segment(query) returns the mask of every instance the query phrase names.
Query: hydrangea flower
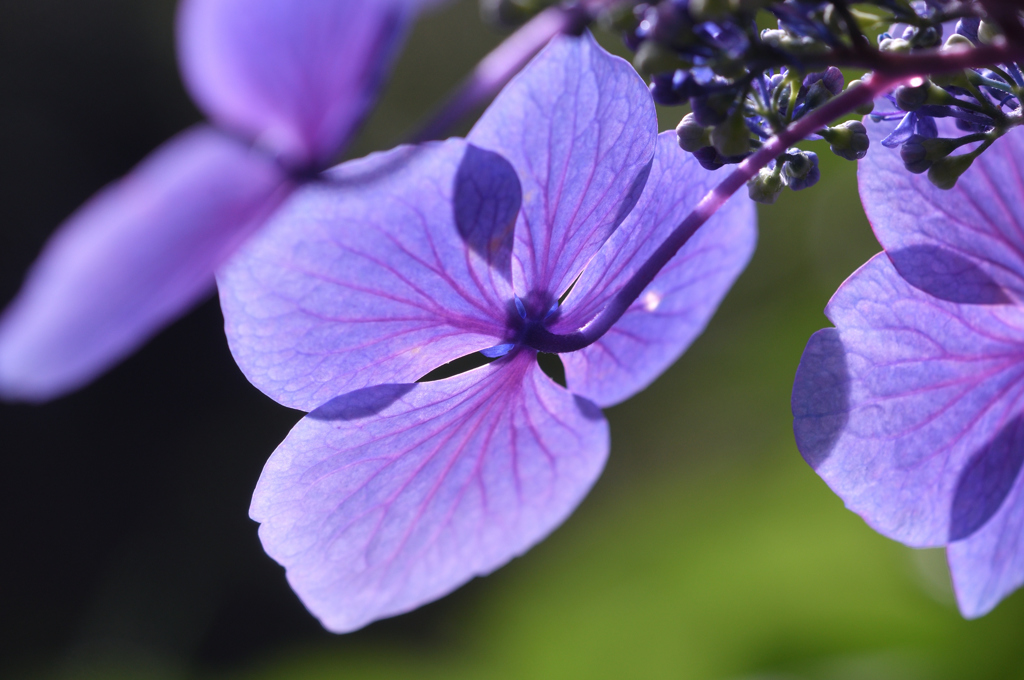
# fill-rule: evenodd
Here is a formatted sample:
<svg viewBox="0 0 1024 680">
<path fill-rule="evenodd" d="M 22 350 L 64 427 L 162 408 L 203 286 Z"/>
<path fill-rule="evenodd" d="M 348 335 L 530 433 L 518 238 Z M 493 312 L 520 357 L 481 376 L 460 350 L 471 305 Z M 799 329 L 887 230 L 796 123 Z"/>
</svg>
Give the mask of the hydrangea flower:
<svg viewBox="0 0 1024 680">
<path fill-rule="evenodd" d="M 286 406 L 309 411 L 272 455 L 256 487 L 250 512 L 267 553 L 286 567 L 289 582 L 309 609 L 332 631 L 347 632 L 438 598 L 477 575 L 487 574 L 542 539 L 570 514 L 600 474 L 609 450 L 608 425 L 600 410 L 641 391 L 678 357 L 700 332 L 752 253 L 756 237 L 755 211 L 746 198 L 735 198 L 693 237 L 606 336 L 582 350 L 563 356 L 568 389 L 547 378 L 525 338 L 531 326 L 569 333 L 594 316 L 713 185 L 710 175 L 677 146 L 672 132 L 658 136 L 653 102 L 643 82 L 626 62 L 607 54 L 588 35 L 558 38 L 506 87 L 466 138 L 397 149 L 345 164 L 328 173 L 337 182 L 308 186 L 217 275 L 230 347 L 243 372 L 259 389 Z M 416 382 L 435 368 L 476 351 L 496 360 L 445 380 Z"/>
<path fill-rule="evenodd" d="M 186 87 L 212 122 L 183 132 L 158 149 L 127 176 L 107 187 L 69 218 L 50 241 L 30 273 L 24 287 L 0 322 L 0 395 L 12 399 L 43 401 L 77 388 L 138 347 L 148 337 L 189 308 L 212 288 L 214 270 L 259 226 L 304 179 L 325 168 L 346 143 L 372 103 L 413 12 L 424 0 L 306 0 L 183 0 L 178 17 L 179 58 Z"/>
<path fill-rule="evenodd" d="M 969 618 L 983 615 L 1024 582 L 1024 484 L 1020 475 L 1024 454 L 1024 175 L 1024 131 L 1014 129 L 977 160 L 951 191 L 939 190 L 923 176 L 909 174 L 895 151 L 871 153 L 858 170 L 863 206 L 886 253 L 877 255 L 847 280 L 831 300 L 825 313 L 836 327 L 819 331 L 809 340 L 796 377 L 792 403 L 796 438 L 803 457 L 845 502 L 879 532 L 914 547 L 945 546 L 960 610 Z M 872 135 L 879 138 L 892 127 L 873 123 Z"/>
</svg>

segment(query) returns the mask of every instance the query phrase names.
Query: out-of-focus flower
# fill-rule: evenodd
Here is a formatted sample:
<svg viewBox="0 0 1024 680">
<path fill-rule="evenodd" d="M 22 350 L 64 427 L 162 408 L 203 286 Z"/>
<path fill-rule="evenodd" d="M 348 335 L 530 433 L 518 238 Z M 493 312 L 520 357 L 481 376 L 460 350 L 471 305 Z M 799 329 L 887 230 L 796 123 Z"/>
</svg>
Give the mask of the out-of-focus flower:
<svg viewBox="0 0 1024 680">
<path fill-rule="evenodd" d="M 267 462 L 250 507 L 266 551 L 287 568 L 288 582 L 328 629 L 341 633 L 417 607 L 501 566 L 543 538 L 569 515 L 599 475 L 609 450 L 608 427 L 599 407 L 613 405 L 642 390 L 678 357 L 701 331 L 752 253 L 756 236 L 754 205 L 740 197 L 730 202 L 687 243 L 616 324 L 597 343 L 563 356 L 567 390 L 544 375 L 528 337 L 539 326 L 561 334 L 580 328 L 600 311 L 713 185 L 710 175 L 676 145 L 674 132 L 658 136 L 653 101 L 642 81 L 627 63 L 605 52 L 588 35 L 558 38 L 504 89 L 467 138 L 390 151 L 342 165 L 329 174 L 336 182 L 307 188 L 223 269 L 218 279 L 231 350 L 243 371 L 256 386 L 283 405 L 313 411 L 298 424 Z M 415 382 L 455 358 L 479 352 L 494 362 L 440 381 Z"/>
<path fill-rule="evenodd" d="M 24 287 L 0 320 L 0 397 L 41 402 L 80 387 L 139 346 L 154 333 L 188 309 L 212 288 L 215 269 L 274 212 L 295 187 L 327 166 L 344 146 L 372 103 L 413 14 L 426 0 L 183 0 L 178 17 L 179 56 L 186 87 L 213 124 L 200 125 L 173 138 L 122 179 L 107 187 L 69 218 L 50 241 L 29 274 Z"/>
<path fill-rule="evenodd" d="M 983 615 L 1024 582 L 1024 367 L 1024 134 L 1015 129 L 971 166 L 952 190 L 941 190 L 923 176 L 907 173 L 897 152 L 870 154 L 860 167 L 860 189 L 866 212 L 886 252 L 873 258 L 840 287 L 825 311 L 836 327 L 817 332 L 808 343 L 795 381 L 793 405 L 797 443 L 806 460 L 842 499 L 880 533 L 915 547 L 945 546 L 960 609 L 968 618 Z M 870 131 L 876 138 L 889 130 L 875 123 Z"/>
</svg>

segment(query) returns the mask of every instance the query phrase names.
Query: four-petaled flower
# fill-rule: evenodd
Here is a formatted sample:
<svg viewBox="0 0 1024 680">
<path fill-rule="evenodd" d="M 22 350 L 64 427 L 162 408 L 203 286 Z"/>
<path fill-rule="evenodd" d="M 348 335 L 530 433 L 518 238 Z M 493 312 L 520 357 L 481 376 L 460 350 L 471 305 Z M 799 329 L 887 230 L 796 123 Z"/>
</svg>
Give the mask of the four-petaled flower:
<svg viewBox="0 0 1024 680">
<path fill-rule="evenodd" d="M 0 395 L 11 400 L 45 401 L 81 386 L 128 354 L 212 289 L 215 269 L 272 214 L 298 185 L 331 163 L 369 109 L 415 9 L 436 0 L 184 0 L 178 16 L 179 57 L 186 87 L 214 125 L 199 125 L 170 140 L 123 179 L 106 188 L 68 219 L 48 244 L 21 291 L 0 322 Z"/>
<path fill-rule="evenodd" d="M 756 237 L 754 205 L 736 197 L 693 237 L 607 334 L 581 351 L 563 355 L 568 390 L 544 375 L 526 336 L 538 324 L 556 333 L 577 330 L 612 297 L 712 185 L 711 176 L 677 146 L 672 132 L 658 137 L 653 103 L 646 86 L 626 62 L 607 54 L 587 35 L 555 40 L 501 93 L 466 139 L 400 148 L 340 166 L 328 175 L 337 182 L 307 187 L 217 276 L 231 350 L 246 376 L 267 395 L 288 406 L 310 411 L 272 455 L 258 484 L 251 509 L 266 551 L 287 568 L 288 580 L 310 610 L 332 631 L 348 631 L 421 605 L 521 554 L 560 524 L 582 499 L 601 472 L 609 447 L 607 424 L 599 408 L 620 402 L 644 388 L 669 366 L 699 334 L 752 253 Z M 482 351 L 496 361 L 444 380 L 415 382 L 427 373 L 461 356 Z"/>
<path fill-rule="evenodd" d="M 885 253 L 877 255 L 847 280 L 830 301 L 826 313 L 836 327 L 817 332 L 808 343 L 796 377 L 792 402 L 797 443 L 805 459 L 843 500 L 879 532 L 915 547 L 946 547 L 957 599 L 965 617 L 982 616 L 1024 581 L 1024 482 L 1020 479 L 1024 452 L 1024 201 L 1024 131 L 1012 131 L 977 160 L 951 191 L 941 191 L 924 177 L 908 173 L 896 152 L 870 153 L 858 172 L 864 207 Z M 892 127 L 876 123 L 870 131 L 877 140 Z"/>
</svg>

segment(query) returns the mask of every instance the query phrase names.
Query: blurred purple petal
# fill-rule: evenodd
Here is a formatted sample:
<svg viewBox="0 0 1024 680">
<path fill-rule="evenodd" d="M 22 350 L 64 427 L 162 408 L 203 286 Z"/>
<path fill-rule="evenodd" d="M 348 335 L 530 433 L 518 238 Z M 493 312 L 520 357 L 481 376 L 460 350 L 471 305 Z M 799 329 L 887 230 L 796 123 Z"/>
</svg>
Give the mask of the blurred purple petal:
<svg viewBox="0 0 1024 680">
<path fill-rule="evenodd" d="M 287 568 L 287 579 L 309 609 L 333 632 L 353 631 L 376 619 L 405 612 L 448 593 L 475 576 L 487 574 L 528 549 L 564 521 L 588 491 L 604 466 L 609 446 L 607 422 L 595 406 L 555 385 L 538 367 L 533 352 L 521 351 L 479 369 L 439 382 L 371 387 L 339 397 L 303 419 L 268 461 L 255 492 L 250 515 L 261 523 L 260 536 L 267 553 Z"/>
<path fill-rule="evenodd" d="M 70 217 L 48 244 L 28 276 L 25 286 L 0 320 L 0 394 L 9 399 L 44 401 L 81 386 L 128 354 L 212 289 L 214 269 L 275 210 L 292 188 L 276 165 L 234 140 L 202 126 L 182 134 L 165 144 L 123 179 L 107 187 Z"/>
<path fill-rule="evenodd" d="M 228 340 L 237 363 L 255 385 L 278 402 L 308 411 L 348 391 L 375 384 L 415 381 L 444 363 L 505 341 L 507 308 L 513 298 L 510 269 L 514 222 L 520 206 L 520 187 L 512 167 L 501 157 L 458 140 L 415 147 L 403 147 L 340 166 L 327 175 L 327 182 L 304 187 L 272 223 L 218 274 Z"/>
<path fill-rule="evenodd" d="M 578 352 L 562 355 L 569 389 L 605 407 L 618 403 L 642 390 L 673 363 L 705 327 L 721 301 L 751 257 L 757 239 L 755 206 L 745 195 L 737 194 L 689 240 L 619 321 L 598 342 Z M 716 175 L 701 168 L 691 155 L 679 149 L 673 132 L 660 134 L 650 178 L 634 210 L 595 256 L 562 306 L 562 316 L 554 327 L 555 332 L 573 331 L 594 316 L 616 293 L 717 182 Z"/>
<path fill-rule="evenodd" d="M 876 235 L 900 273 L 915 286 L 937 297 L 955 302 L 978 304 L 1000 304 L 1014 300 L 1024 303 L 1024 180 L 1024 130 L 1012 130 L 976 160 L 952 190 L 944 191 L 933 186 L 924 175 L 916 175 L 905 170 L 898 152 L 879 148 L 861 161 L 858 176 L 862 201 Z M 892 124 L 867 123 L 872 139 L 879 139 Z"/>
<path fill-rule="evenodd" d="M 967 539 L 950 544 L 947 549 L 951 575 L 960 608 L 966 618 L 976 618 L 988 613 L 1003 598 L 1024 584 L 1024 485 L 1019 483 L 1019 469 L 1012 477 L 1013 488 L 996 513 L 985 525 Z"/>
<path fill-rule="evenodd" d="M 523 185 L 524 207 L 516 229 L 514 276 L 516 290 L 532 305 L 531 293 L 545 292 L 557 295 L 565 291 L 587 262 L 623 220 L 638 199 L 653 155 L 657 126 L 653 102 L 645 84 L 628 63 L 600 48 L 588 32 L 579 38 L 561 37 L 554 40 L 502 91 L 470 133 L 469 141 L 509 158 Z M 542 309 L 530 309 L 531 314 L 542 313 L 551 300 L 541 301 Z"/>
<path fill-rule="evenodd" d="M 372 104 L 417 2 L 389 0 L 184 0 L 179 11 L 178 32 L 180 66 L 190 93 L 212 120 L 281 155 L 286 163 L 296 168 L 323 167 L 338 153 Z"/>
<path fill-rule="evenodd" d="M 856 272 L 836 293 L 825 312 L 837 327 L 814 335 L 798 368 L 793 395 L 794 430 L 800 452 L 839 496 L 879 532 L 915 547 L 938 546 L 964 538 L 990 521 L 1011 490 L 1017 472 L 1004 473 L 1021 463 L 1014 452 L 1024 441 L 1024 433 L 1012 425 L 1024 407 L 1024 308 L 1012 305 L 988 306 L 954 304 L 934 298 L 906 283 L 883 253 Z"/>
</svg>

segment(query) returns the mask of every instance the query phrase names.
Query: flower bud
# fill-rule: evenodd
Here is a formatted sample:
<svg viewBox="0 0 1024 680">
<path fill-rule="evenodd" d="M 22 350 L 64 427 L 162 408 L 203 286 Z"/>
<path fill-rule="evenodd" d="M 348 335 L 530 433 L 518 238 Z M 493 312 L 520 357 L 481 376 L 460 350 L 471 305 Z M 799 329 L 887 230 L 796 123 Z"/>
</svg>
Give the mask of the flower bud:
<svg viewBox="0 0 1024 680">
<path fill-rule="evenodd" d="M 880 43 L 878 48 L 880 52 L 904 53 L 909 53 L 912 47 L 909 41 L 901 39 L 889 38 L 885 38 Z"/>
<path fill-rule="evenodd" d="M 855 112 L 860 115 L 869 115 L 874 109 L 874 101 L 870 101 L 855 109 Z M 848 84 L 846 89 L 849 90 L 854 87 L 863 85 L 863 82 L 859 79 L 855 79 Z"/>
<path fill-rule="evenodd" d="M 736 96 L 733 91 L 723 91 L 700 96 L 691 97 L 689 102 L 696 121 L 700 124 L 706 126 L 717 125 L 725 121 Z"/>
<path fill-rule="evenodd" d="M 710 134 L 710 140 L 715 149 L 724 157 L 737 156 L 747 153 L 750 147 L 750 132 L 746 125 L 746 121 L 742 105 L 738 105 L 732 114 L 722 123 L 714 127 Z"/>
<path fill-rule="evenodd" d="M 944 190 L 952 189 L 961 175 L 972 165 L 975 155 L 971 153 L 952 156 L 947 156 L 935 162 L 928 171 L 928 180 L 938 188 Z"/>
<path fill-rule="evenodd" d="M 790 189 L 797 191 L 805 189 L 815 185 L 820 179 L 819 159 L 815 153 L 808 151 L 801 151 L 797 149 L 790 149 L 791 155 L 783 164 L 782 173 L 785 180 Z"/>
<path fill-rule="evenodd" d="M 761 169 L 756 177 L 752 178 L 747 184 L 749 197 L 756 202 L 764 204 L 774 204 L 785 187 L 785 183 L 780 173 L 766 167 Z"/>
<path fill-rule="evenodd" d="M 977 29 L 977 33 L 979 41 L 984 44 L 992 44 L 1003 34 L 1000 28 L 997 24 L 983 20 L 981 20 Z"/>
<path fill-rule="evenodd" d="M 714 147 L 708 146 L 697 150 L 693 155 L 704 169 L 713 171 L 719 169 L 725 165 L 725 161 Z"/>
<path fill-rule="evenodd" d="M 900 150 L 901 157 L 908 171 L 917 174 L 927 171 L 938 161 L 943 159 L 958 148 L 959 144 L 957 140 L 945 138 L 926 138 L 915 134 L 903 144 Z"/>
<path fill-rule="evenodd" d="M 822 131 L 822 137 L 830 143 L 830 150 L 836 155 L 849 160 L 859 160 L 865 156 L 870 144 L 866 129 L 860 121 L 851 120 L 834 127 L 828 128 Z"/>
<path fill-rule="evenodd" d="M 634 68 L 643 75 L 648 76 L 656 73 L 673 72 L 679 69 L 688 69 L 693 65 L 682 58 L 674 51 L 652 40 L 645 40 L 640 46 L 633 59 Z"/>
<path fill-rule="evenodd" d="M 676 127 L 677 139 L 680 147 L 685 151 L 693 153 L 702 148 L 711 146 L 710 135 L 710 130 L 696 122 L 695 116 L 691 113 L 687 113 Z"/>
</svg>

